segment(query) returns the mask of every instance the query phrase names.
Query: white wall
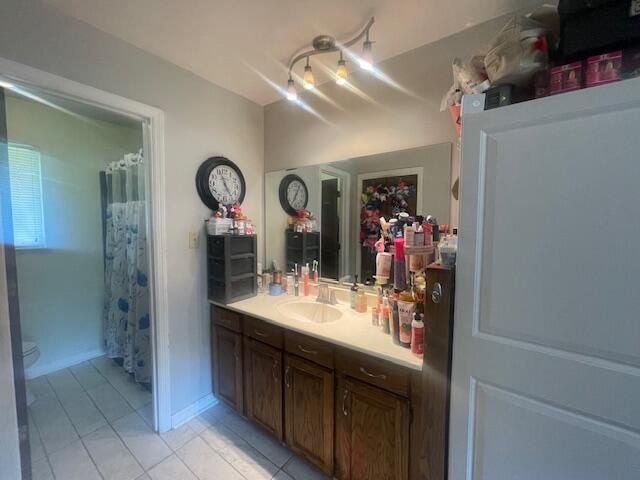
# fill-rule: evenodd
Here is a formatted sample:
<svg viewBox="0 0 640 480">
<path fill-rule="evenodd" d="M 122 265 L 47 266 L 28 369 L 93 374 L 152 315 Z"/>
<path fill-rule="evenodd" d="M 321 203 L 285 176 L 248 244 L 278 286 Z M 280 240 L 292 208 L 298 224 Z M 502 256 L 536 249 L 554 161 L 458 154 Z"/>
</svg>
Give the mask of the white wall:
<svg viewBox="0 0 640 480">
<path fill-rule="evenodd" d="M 0 5 L 0 56 L 162 109 L 165 113 L 166 179 L 167 266 L 169 295 L 170 353 L 172 413 L 178 412 L 212 391 L 210 360 L 208 309 L 206 298 L 205 242 L 201 240 L 199 250 L 188 250 L 188 231 L 193 230 L 202 231 L 202 221 L 208 211 L 197 196 L 194 180 L 198 165 L 209 156 L 221 153 L 236 162 L 245 174 L 247 193 L 243 207 L 256 224 L 258 233 L 262 234 L 263 168 L 263 107 L 212 84 L 190 73 L 81 22 L 61 14 L 56 10 L 36 0 L 1 0 Z"/>
<path fill-rule="evenodd" d="M 330 81 L 318 89 L 345 110 L 340 110 L 307 91 L 299 92 L 300 98 L 324 118 L 324 122 L 285 99 L 265 106 L 265 170 L 276 170 L 290 167 L 330 162 L 377 153 L 448 142 L 458 144 L 449 112 L 439 112 L 441 98 L 452 83 L 451 63 L 454 57 L 469 55 L 489 41 L 507 21 L 502 17 L 469 29 L 431 44 L 420 47 L 382 62 L 377 67 L 414 95 L 408 95 L 389 86 L 367 73 L 357 70 L 352 73 L 350 81 L 374 101 L 369 102 Z M 459 153 L 454 146 L 452 181 L 456 180 L 459 169 Z M 457 201 L 452 201 L 451 219 L 458 219 Z"/>
<path fill-rule="evenodd" d="M 8 97 L 6 103 L 8 141 L 32 146 L 40 149 L 46 243 L 46 249 L 21 249 L 16 252 L 21 327 L 23 340 L 36 341 L 42 356 L 28 373 L 32 377 L 64 367 L 80 358 L 98 355 L 103 349 L 103 326 L 102 317 L 104 290 L 103 251 L 99 173 L 110 161 L 119 160 L 125 153 L 136 152 L 143 145 L 141 124 L 137 129 L 70 115 L 35 102 Z"/>
</svg>

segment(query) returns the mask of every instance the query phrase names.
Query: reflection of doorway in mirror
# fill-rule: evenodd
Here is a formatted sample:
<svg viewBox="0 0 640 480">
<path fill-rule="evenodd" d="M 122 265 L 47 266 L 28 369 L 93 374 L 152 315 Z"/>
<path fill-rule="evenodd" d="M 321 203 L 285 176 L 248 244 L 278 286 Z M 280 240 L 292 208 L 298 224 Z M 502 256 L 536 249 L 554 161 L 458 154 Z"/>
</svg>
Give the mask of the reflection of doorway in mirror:
<svg viewBox="0 0 640 480">
<path fill-rule="evenodd" d="M 348 248 L 344 248 L 348 243 L 349 230 L 348 226 L 349 210 L 348 198 L 349 194 L 350 174 L 342 170 L 329 166 L 321 166 L 320 178 L 321 188 L 320 230 L 321 234 L 320 275 L 323 279 L 338 280 L 344 276 L 347 268 L 347 262 Z"/>
<path fill-rule="evenodd" d="M 420 214 L 417 208 L 422 208 L 422 168 L 410 168 L 370 173 L 358 175 L 358 191 L 360 198 L 360 216 L 358 237 L 360 246 L 357 258 L 356 270 L 359 274 L 361 281 L 373 281 L 375 273 L 375 263 L 376 253 L 374 245 L 380 234 L 380 217 L 388 219 L 401 212 L 405 212 L 412 216 Z"/>
</svg>

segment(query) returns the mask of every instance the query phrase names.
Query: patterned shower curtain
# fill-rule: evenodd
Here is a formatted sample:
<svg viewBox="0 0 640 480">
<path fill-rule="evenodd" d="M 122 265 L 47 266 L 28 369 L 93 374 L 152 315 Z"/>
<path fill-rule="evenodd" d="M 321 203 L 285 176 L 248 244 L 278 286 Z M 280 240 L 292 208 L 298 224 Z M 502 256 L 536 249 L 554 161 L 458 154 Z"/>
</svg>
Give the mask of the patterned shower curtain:
<svg viewBox="0 0 640 480">
<path fill-rule="evenodd" d="M 149 303 L 149 268 L 146 215 L 145 180 L 145 166 L 142 154 L 126 154 L 123 159 L 111 163 L 106 170 L 107 202 L 105 218 L 105 277 L 104 334 L 106 351 L 109 358 L 120 358 L 123 362 L 123 368 L 128 372 L 133 373 L 137 382 L 151 383 L 151 349 Z"/>
</svg>

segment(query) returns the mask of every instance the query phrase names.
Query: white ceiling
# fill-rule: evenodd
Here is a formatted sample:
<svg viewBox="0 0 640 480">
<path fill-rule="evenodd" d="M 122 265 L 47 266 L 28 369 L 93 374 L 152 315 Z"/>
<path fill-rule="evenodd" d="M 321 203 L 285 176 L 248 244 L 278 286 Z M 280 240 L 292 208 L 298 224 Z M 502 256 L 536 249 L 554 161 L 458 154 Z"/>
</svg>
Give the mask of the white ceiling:
<svg viewBox="0 0 640 480">
<path fill-rule="evenodd" d="M 281 96 L 265 78 L 279 85 L 286 85 L 286 65 L 293 54 L 305 46 L 318 34 L 331 34 L 339 40 L 345 39 L 360 29 L 372 15 L 377 19 L 371 31 L 375 61 L 380 61 L 449 35 L 468 27 L 530 5 L 530 0 L 240 0 L 44 0 L 62 11 L 238 94 L 263 105 L 279 100 Z M 312 65 L 320 58 L 334 70 L 337 60 L 336 53 L 313 58 Z M 316 66 L 314 72 L 319 83 L 327 80 Z"/>
</svg>

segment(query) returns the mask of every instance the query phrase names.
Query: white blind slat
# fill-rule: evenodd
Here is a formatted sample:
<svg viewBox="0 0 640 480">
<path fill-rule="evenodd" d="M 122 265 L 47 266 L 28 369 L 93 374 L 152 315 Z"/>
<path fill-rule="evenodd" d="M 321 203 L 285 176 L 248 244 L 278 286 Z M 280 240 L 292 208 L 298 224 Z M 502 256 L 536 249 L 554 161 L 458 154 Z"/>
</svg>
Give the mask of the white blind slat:
<svg viewBox="0 0 640 480">
<path fill-rule="evenodd" d="M 45 246 L 45 240 L 42 193 L 41 162 L 39 150 L 29 146 L 9 143 L 8 148 L 14 238 L 15 248 L 41 248 Z"/>
</svg>

